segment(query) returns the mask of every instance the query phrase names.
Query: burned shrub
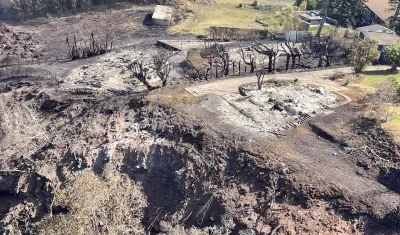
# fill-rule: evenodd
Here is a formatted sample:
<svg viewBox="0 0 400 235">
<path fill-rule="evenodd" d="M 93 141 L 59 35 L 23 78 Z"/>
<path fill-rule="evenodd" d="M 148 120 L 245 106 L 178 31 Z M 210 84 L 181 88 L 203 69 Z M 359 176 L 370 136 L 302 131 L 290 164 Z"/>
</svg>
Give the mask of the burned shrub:
<svg viewBox="0 0 400 235">
<path fill-rule="evenodd" d="M 92 32 L 89 39 L 89 42 L 85 41 L 82 45 L 82 40 L 77 40 L 75 36 L 73 36 L 73 40 L 71 42 L 68 36 L 66 39 L 66 43 L 68 46 L 68 57 L 72 60 L 80 59 L 85 58 L 91 57 L 104 54 L 112 50 L 113 46 L 113 45 L 112 41 L 109 48 L 108 39 L 108 34 L 106 37 L 104 45 L 97 40 L 96 40 L 93 32 Z"/>
<path fill-rule="evenodd" d="M 148 81 L 149 77 L 148 72 L 149 72 L 149 68 L 148 68 L 144 65 L 143 61 L 139 61 L 138 60 L 131 62 L 127 67 L 132 73 L 132 77 L 138 79 L 142 84 L 146 86 L 146 87 L 149 91 L 152 90 L 156 89 L 157 87 L 152 86 Z"/>
<path fill-rule="evenodd" d="M 106 165 L 101 177 L 97 176 L 91 170 L 86 170 L 75 176 L 67 175 L 67 181 L 64 186 L 55 189 L 55 193 L 51 208 L 62 208 L 67 213 L 54 215 L 41 222 L 38 227 L 40 234 L 140 234 L 144 234 L 144 229 L 142 225 L 141 220 L 144 214 L 144 209 L 147 205 L 147 199 L 143 193 L 141 185 L 132 181 L 124 175 L 113 169 L 110 165 Z"/>
<path fill-rule="evenodd" d="M 162 83 L 162 86 L 165 87 L 167 83 L 168 78 L 170 73 L 173 68 L 173 67 L 168 61 L 168 54 L 165 52 L 160 52 L 158 53 L 152 57 L 153 61 L 157 76 L 161 79 Z"/>
<path fill-rule="evenodd" d="M 192 49 L 188 51 L 187 56 L 185 70 L 189 77 L 193 79 L 200 79 L 207 78 L 207 65 L 204 64 L 204 60 L 201 55 L 200 51 L 195 49 Z"/>
</svg>

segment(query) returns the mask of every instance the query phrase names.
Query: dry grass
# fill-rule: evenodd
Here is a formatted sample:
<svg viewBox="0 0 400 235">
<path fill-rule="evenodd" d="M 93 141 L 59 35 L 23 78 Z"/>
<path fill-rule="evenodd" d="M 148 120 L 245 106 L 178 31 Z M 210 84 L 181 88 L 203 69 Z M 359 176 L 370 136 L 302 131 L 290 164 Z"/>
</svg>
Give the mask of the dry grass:
<svg viewBox="0 0 400 235">
<path fill-rule="evenodd" d="M 133 183 L 130 179 L 114 170 L 107 164 L 101 178 L 97 176 L 91 171 L 87 170 L 74 177 L 71 177 L 63 188 L 56 190 L 53 202 L 53 207 L 56 206 L 69 210 L 67 214 L 54 216 L 46 220 L 40 224 L 39 229 L 41 234 L 68 234 L 72 235 L 101 234 L 144 234 L 144 230 L 141 224 L 144 209 L 147 205 L 146 199 L 139 184 Z"/>
<path fill-rule="evenodd" d="M 188 228 L 186 228 L 182 225 L 173 225 L 170 223 L 165 221 L 161 221 L 160 224 L 161 231 L 165 233 L 162 234 L 175 235 L 194 235 L 215 234 L 228 234 L 229 230 L 219 227 L 215 226 L 213 227 L 206 227 L 202 229 L 194 227 Z"/>
<path fill-rule="evenodd" d="M 176 93 L 156 94 L 151 94 L 147 96 L 147 100 L 150 102 L 156 103 L 171 104 L 195 104 L 200 102 L 199 98 L 194 96 L 185 90 L 183 89 Z"/>
<path fill-rule="evenodd" d="M 395 141 L 400 143 L 400 107 L 396 106 L 393 106 L 389 107 L 389 112 L 395 114 L 395 118 L 394 119 L 382 124 L 382 127 L 389 131 L 393 134 Z"/>
<path fill-rule="evenodd" d="M 395 72 L 395 73 L 391 72 L 387 70 L 378 70 L 374 71 L 366 71 L 359 75 L 359 79 L 351 80 L 350 82 L 350 86 L 357 87 L 359 87 L 369 93 L 373 93 L 378 85 L 385 80 L 393 78 L 394 79 L 398 82 L 400 82 L 400 73 Z"/>
<path fill-rule="evenodd" d="M 46 125 L 43 120 L 35 109 L 28 106 L 29 105 L 15 104 L 6 104 L 3 100 L 0 104 L 0 127 L 4 137 L 1 142 L 0 149 L 2 156 L 9 156 L 17 154 L 29 159 L 30 155 L 45 144 L 52 144 L 52 138 L 46 130 Z"/>
</svg>

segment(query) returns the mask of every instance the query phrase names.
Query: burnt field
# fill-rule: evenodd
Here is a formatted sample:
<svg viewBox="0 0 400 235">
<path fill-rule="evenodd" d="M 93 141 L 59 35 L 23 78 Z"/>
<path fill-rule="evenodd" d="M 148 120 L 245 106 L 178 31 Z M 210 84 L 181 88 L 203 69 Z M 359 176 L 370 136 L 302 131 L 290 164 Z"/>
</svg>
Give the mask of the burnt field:
<svg viewBox="0 0 400 235">
<path fill-rule="evenodd" d="M 335 79 L 351 72 L 347 61 L 333 56 L 329 62 L 322 53 L 310 56 L 304 47 L 300 64 L 298 59 L 299 53 L 284 51 L 298 46 L 293 44 L 268 52 L 267 43 L 259 54 L 252 40 L 245 46 L 218 47 L 223 43 L 199 50 L 189 59 L 188 50 L 172 51 L 155 45 L 159 39 L 194 39 L 196 35 L 170 35 L 164 27 L 147 26 L 142 23 L 155 7 L 149 6 L 124 5 L 120 8 L 101 10 L 64 17 L 0 25 L 0 173 L 0 232 L 7 234 L 208 234 L 397 234 L 400 219 L 398 178 L 400 167 L 399 145 L 377 120 L 367 115 L 366 110 L 372 102 L 371 98 Z M 232 62 L 243 58 L 257 62 L 247 64 L 247 74 L 235 73 Z M 83 53 L 81 58 L 72 58 L 71 52 Z M 209 64 L 213 74 L 221 76 L 207 76 Z M 212 71 L 214 64 L 225 70 Z M 95 49 L 101 51 L 88 56 Z"/>
</svg>

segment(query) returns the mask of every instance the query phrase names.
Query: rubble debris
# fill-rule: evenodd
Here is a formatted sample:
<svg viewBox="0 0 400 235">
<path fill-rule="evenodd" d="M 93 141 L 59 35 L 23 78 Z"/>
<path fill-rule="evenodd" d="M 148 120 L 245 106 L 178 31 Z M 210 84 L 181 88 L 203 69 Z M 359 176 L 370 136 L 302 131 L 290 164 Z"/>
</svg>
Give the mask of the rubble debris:
<svg viewBox="0 0 400 235">
<path fill-rule="evenodd" d="M 277 129 L 285 129 L 285 124 L 287 119 L 292 118 L 299 124 L 305 123 L 311 117 L 310 115 L 329 111 L 326 107 L 339 102 L 340 98 L 339 96 L 321 87 L 317 87 L 309 85 L 302 85 L 290 83 L 271 82 L 267 82 L 261 90 L 256 89 L 256 84 L 249 84 L 242 87 L 246 94 L 251 99 L 240 99 L 232 102 L 241 114 L 246 113 L 245 117 L 252 116 L 247 125 L 252 126 L 257 123 L 256 129 L 263 132 L 267 132 Z M 229 114 L 226 118 L 234 122 L 239 121 L 237 116 Z M 242 125 L 242 121 L 239 122 L 238 125 Z"/>
<path fill-rule="evenodd" d="M 40 47 L 34 39 L 34 37 L 32 33 L 18 32 L 14 31 L 11 27 L 3 23 L 0 23 L 0 66 L 3 66 L 11 64 L 15 64 L 20 59 L 29 59 L 38 58 L 40 55 L 39 51 Z"/>
</svg>

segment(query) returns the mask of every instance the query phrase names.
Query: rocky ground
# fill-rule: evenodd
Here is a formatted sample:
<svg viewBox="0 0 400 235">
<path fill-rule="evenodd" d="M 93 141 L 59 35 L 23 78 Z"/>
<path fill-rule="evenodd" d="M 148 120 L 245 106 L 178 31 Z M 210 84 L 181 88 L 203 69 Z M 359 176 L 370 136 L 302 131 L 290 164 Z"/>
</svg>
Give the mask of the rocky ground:
<svg viewBox="0 0 400 235">
<path fill-rule="evenodd" d="M 398 146 L 376 121 L 361 117 L 367 101 L 361 99 L 327 112 L 326 107 L 341 101 L 341 97 L 320 86 L 307 86 L 290 83 L 267 83 L 261 91 L 251 90 L 247 98 L 228 100 L 215 95 L 194 96 L 183 90 L 191 84 L 176 74 L 170 79 L 167 87 L 148 92 L 135 80 L 131 78 L 125 69 L 128 60 L 141 59 L 150 63 L 151 56 L 161 50 L 148 44 L 157 37 L 150 36 L 137 41 L 149 41 L 146 45 L 123 43 L 118 50 L 104 55 L 82 60 L 3 67 L 0 74 L 0 231 L 9 234 L 255 234 L 397 234 L 399 192 L 398 187 L 399 155 Z M 250 118 L 254 118 L 264 130 L 289 118 L 300 118 L 300 111 L 314 116 L 287 129 L 279 136 L 260 133 L 253 135 L 241 131 Z M 222 123 L 223 111 L 217 108 L 243 110 L 234 114 L 244 119 L 233 123 Z M 55 46 L 44 39 L 49 36 L 33 34 L 45 47 L 55 51 Z M 57 24 L 76 19 L 72 17 L 48 23 Z M 160 81 L 155 77 L 149 80 L 156 85 Z M 48 29 L 46 23 L 39 31 Z M 116 11 L 111 14 L 128 14 Z M 139 15 L 146 13 L 134 10 Z"/>
</svg>

